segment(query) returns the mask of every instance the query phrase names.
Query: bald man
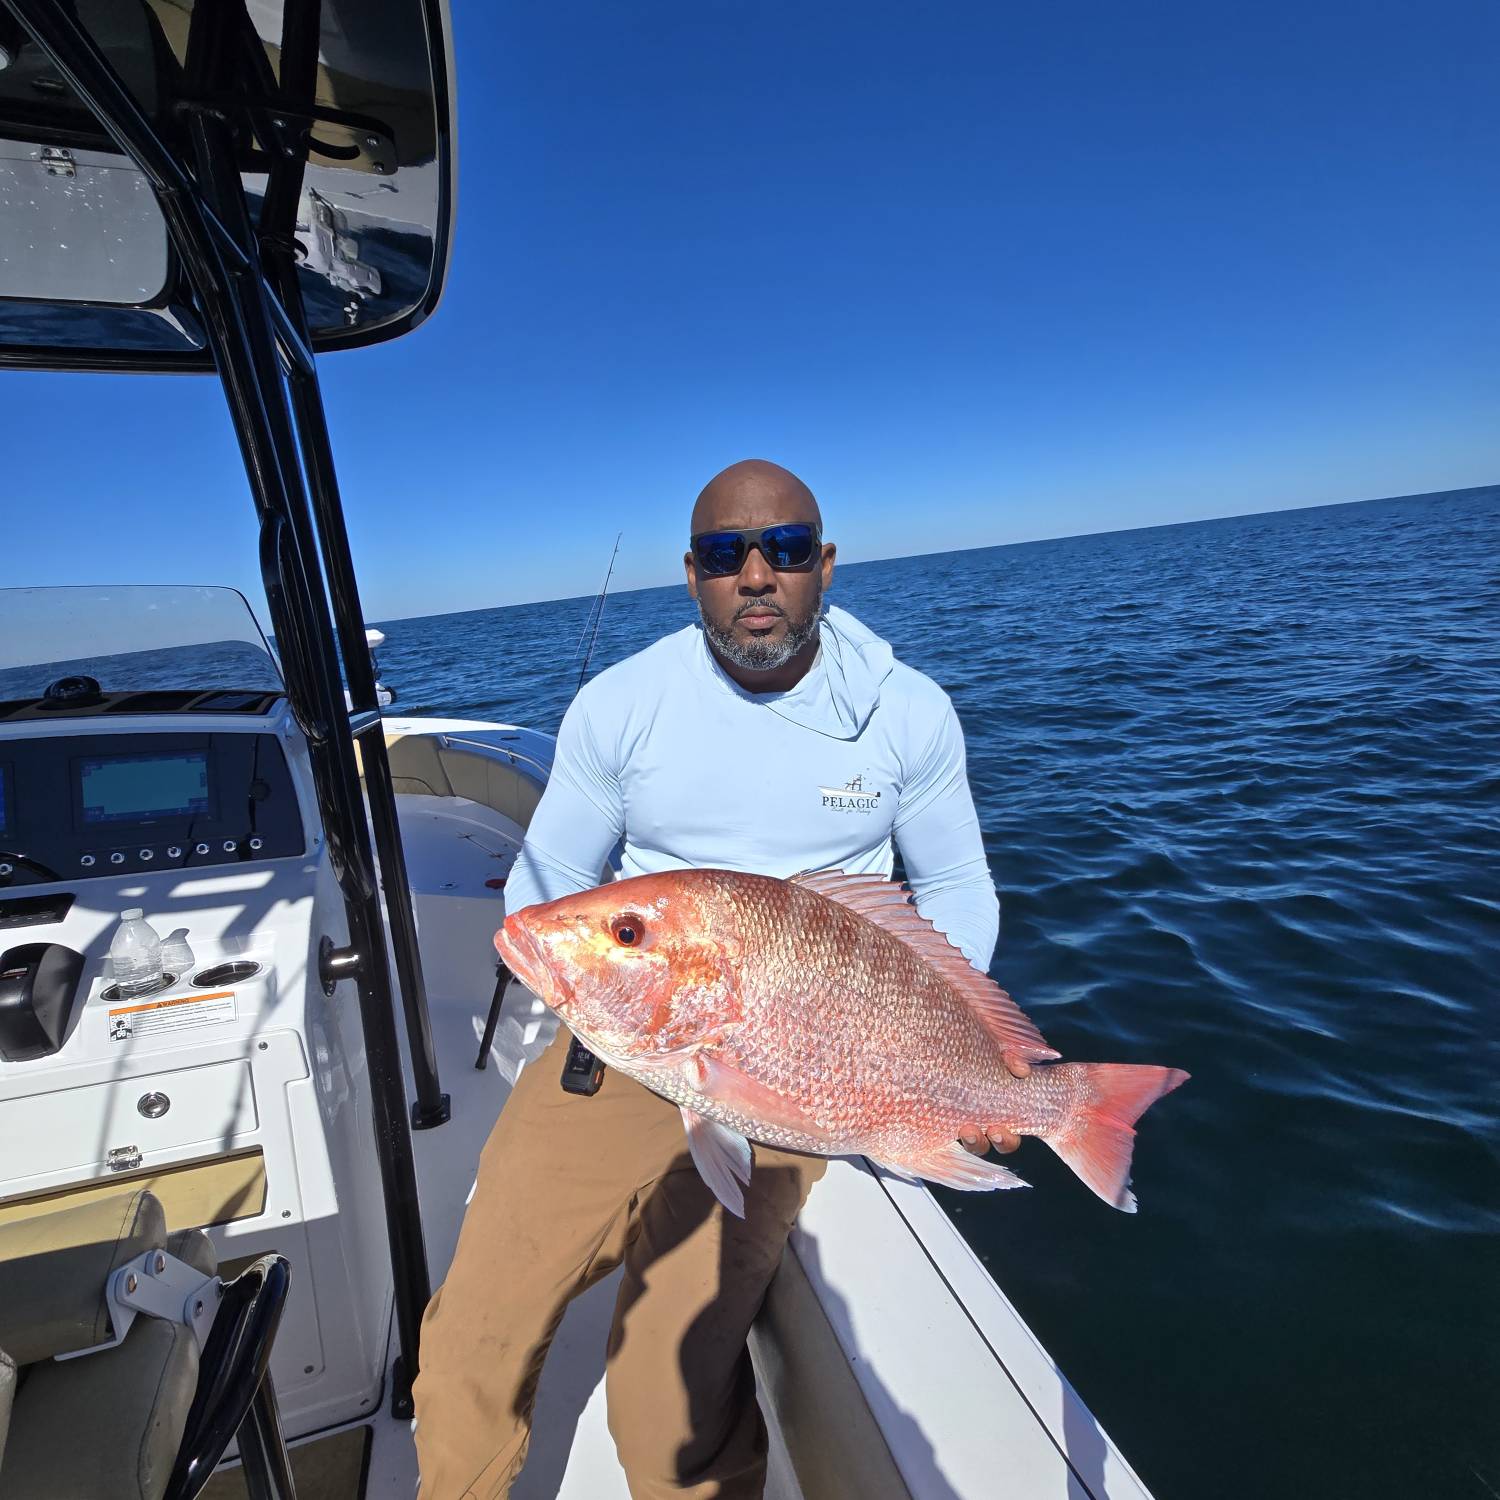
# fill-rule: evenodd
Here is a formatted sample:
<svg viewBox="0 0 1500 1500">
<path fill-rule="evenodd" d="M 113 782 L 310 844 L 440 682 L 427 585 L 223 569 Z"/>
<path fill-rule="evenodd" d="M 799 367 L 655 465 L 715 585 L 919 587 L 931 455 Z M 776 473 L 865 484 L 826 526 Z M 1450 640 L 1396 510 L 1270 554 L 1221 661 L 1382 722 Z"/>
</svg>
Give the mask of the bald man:
<svg viewBox="0 0 1500 1500">
<path fill-rule="evenodd" d="M 815 868 L 890 875 L 898 846 L 919 910 L 984 970 L 999 932 L 997 904 L 966 775 L 962 733 L 947 695 L 844 611 L 822 607 L 836 559 L 812 491 L 791 472 L 752 459 L 723 470 L 696 499 L 684 572 L 701 620 L 598 675 L 580 691 L 561 724 L 552 774 L 506 888 L 507 911 L 593 887 L 617 846 L 624 877 L 681 868 L 728 868 L 784 877 Z M 826 1168 L 823 1159 L 756 1146 L 743 1220 L 725 1213 L 693 1166 L 677 1107 L 613 1071 L 590 1096 L 559 1086 L 570 1039 L 564 1030 L 544 1056 L 524 1070 L 486 1146 L 451 1270 L 424 1318 L 416 1402 L 422 1500 L 495 1500 L 506 1495 L 524 1460 L 537 1381 L 551 1339 L 570 1300 L 622 1263 L 625 1268 L 607 1348 L 608 1419 L 634 1500 L 753 1500 L 764 1492 L 766 1441 L 745 1341 L 805 1196 Z M 971 1150 L 1015 1149 L 1017 1137 L 965 1139 Z"/>
</svg>

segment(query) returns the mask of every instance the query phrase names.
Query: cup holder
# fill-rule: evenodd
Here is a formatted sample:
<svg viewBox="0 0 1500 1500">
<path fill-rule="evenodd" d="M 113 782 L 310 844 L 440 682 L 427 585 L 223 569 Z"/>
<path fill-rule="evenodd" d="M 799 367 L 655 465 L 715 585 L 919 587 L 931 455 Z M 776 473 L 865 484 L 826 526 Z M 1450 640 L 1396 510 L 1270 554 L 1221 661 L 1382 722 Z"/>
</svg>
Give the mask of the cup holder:
<svg viewBox="0 0 1500 1500">
<path fill-rule="evenodd" d="M 177 982 L 178 976 L 173 973 L 164 973 L 161 978 L 146 989 L 134 991 L 128 996 L 123 995 L 117 983 L 111 984 L 101 991 L 99 997 L 102 1001 L 111 1002 L 123 999 L 137 1000 L 161 993 L 170 988 Z"/>
<path fill-rule="evenodd" d="M 262 972 L 262 965 L 256 961 L 240 960 L 222 963 L 196 972 L 192 977 L 192 983 L 196 986 L 210 986 L 245 982 Z"/>
</svg>

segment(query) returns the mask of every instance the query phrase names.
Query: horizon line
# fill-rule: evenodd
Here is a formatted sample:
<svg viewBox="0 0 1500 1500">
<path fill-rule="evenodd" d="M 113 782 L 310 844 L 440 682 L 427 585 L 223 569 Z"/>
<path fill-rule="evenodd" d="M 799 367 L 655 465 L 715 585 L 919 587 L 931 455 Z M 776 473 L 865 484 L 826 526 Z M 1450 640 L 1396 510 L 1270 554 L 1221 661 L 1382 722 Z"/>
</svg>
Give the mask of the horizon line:
<svg viewBox="0 0 1500 1500">
<path fill-rule="evenodd" d="M 1012 541 L 860 559 L 837 564 L 844 569 L 882 562 L 905 560 L 912 558 L 1037 545 L 1048 542 L 1119 535 L 1142 531 L 1211 524 L 1223 520 L 1341 508 L 1352 506 L 1469 495 L 1500 488 L 1500 482 L 1450 489 L 1289 506 L 1266 510 L 1232 511 L 1213 516 L 1111 528 L 1099 531 L 1067 532 Z M 597 591 L 591 594 L 570 594 L 455 610 L 387 617 L 369 622 L 376 626 L 534 606 L 546 603 L 562 603 L 599 597 Z M 616 596 L 675 587 L 677 580 L 662 583 L 641 585 L 616 590 Z"/>
</svg>

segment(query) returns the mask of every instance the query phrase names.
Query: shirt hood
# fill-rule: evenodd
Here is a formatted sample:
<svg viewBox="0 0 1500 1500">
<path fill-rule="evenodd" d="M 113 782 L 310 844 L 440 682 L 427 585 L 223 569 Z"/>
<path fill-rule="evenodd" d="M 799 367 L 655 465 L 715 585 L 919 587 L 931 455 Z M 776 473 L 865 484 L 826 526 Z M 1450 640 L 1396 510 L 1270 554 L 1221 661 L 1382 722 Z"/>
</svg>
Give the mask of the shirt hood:
<svg viewBox="0 0 1500 1500">
<path fill-rule="evenodd" d="M 894 668 L 894 654 L 891 645 L 837 605 L 828 607 L 820 623 L 818 657 L 805 678 L 786 694 L 757 694 L 744 691 L 721 669 L 698 626 L 699 649 L 714 677 L 736 695 L 806 729 L 840 740 L 851 740 L 860 736 L 879 701 L 881 687 Z"/>
</svg>

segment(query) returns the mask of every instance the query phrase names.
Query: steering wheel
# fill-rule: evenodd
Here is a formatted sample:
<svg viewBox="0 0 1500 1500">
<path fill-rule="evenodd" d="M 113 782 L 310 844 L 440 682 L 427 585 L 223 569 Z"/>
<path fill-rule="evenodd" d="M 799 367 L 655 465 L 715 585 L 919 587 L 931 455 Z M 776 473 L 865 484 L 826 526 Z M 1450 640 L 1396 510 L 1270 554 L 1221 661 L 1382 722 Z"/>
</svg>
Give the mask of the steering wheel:
<svg viewBox="0 0 1500 1500">
<path fill-rule="evenodd" d="M 25 866 L 42 879 L 49 881 L 60 881 L 64 878 L 45 864 L 23 853 L 5 850 L 0 850 L 0 863 Z"/>
</svg>

